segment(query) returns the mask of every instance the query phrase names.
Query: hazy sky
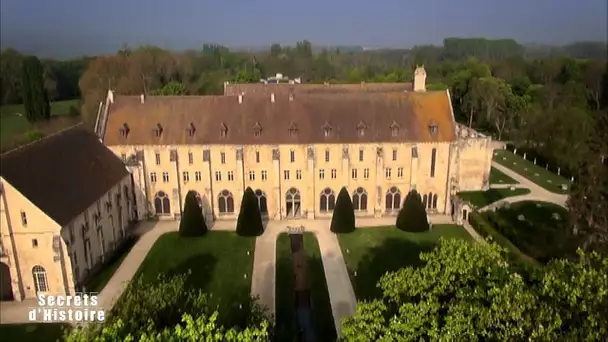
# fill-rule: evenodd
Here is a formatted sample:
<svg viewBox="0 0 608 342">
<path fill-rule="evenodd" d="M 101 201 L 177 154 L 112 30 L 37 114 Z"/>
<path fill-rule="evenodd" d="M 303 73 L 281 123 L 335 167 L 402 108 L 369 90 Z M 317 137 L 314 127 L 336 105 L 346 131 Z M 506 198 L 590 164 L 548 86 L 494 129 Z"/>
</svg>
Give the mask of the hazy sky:
<svg viewBox="0 0 608 342">
<path fill-rule="evenodd" d="M 606 40 L 608 15 L 607 0 L 415 0 L 227 0 L 0 0 L 0 35 L 3 47 L 10 46 L 32 53 L 66 55 L 115 51 L 124 43 L 135 45 L 147 43 L 175 49 L 195 48 L 206 42 L 214 42 L 229 46 L 258 46 L 275 42 L 292 44 L 306 38 L 315 44 L 330 44 L 376 46 L 410 46 L 416 44 L 440 43 L 445 36 L 465 37 L 478 36 L 493 38 L 505 37 L 514 38 L 521 42 L 548 43 L 567 43 L 579 40 Z"/>
</svg>

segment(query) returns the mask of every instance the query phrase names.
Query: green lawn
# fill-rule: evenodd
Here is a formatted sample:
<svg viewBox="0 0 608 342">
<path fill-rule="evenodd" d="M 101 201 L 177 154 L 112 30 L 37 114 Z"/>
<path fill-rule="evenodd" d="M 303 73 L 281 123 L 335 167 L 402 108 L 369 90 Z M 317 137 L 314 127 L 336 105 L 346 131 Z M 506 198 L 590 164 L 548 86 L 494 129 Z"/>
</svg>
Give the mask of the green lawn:
<svg viewBox="0 0 608 342">
<path fill-rule="evenodd" d="M 490 178 L 490 184 L 519 184 L 519 182 L 508 176 L 502 172 L 497 169 L 492 167 L 491 169 Z"/>
<path fill-rule="evenodd" d="M 189 269 L 193 272 L 186 283 L 187 288 L 193 290 L 200 289 L 210 294 L 210 303 L 211 307 L 219 305 L 219 323 L 226 326 L 242 326 L 246 319 L 246 312 L 243 308 L 249 302 L 255 243 L 255 237 L 241 237 L 232 232 L 220 231 L 210 231 L 204 237 L 186 238 L 181 238 L 178 232 L 173 232 L 162 235 L 153 246 L 138 270 L 138 274 L 142 275 L 145 281 L 155 281 L 159 274 L 173 275 L 187 273 Z"/>
<path fill-rule="evenodd" d="M 430 250 L 437 244 L 440 237 L 453 238 L 459 238 L 472 241 L 472 237 L 462 227 L 455 225 L 434 225 L 431 231 L 420 233 L 410 233 L 399 230 L 395 226 L 382 227 L 358 228 L 355 232 L 348 234 L 339 234 L 338 237 L 343 255 L 348 269 L 356 296 L 360 300 L 376 298 L 381 294 L 376 285 L 381 276 L 387 272 L 394 271 L 409 266 L 420 265 L 419 253 Z"/>
<path fill-rule="evenodd" d="M 490 189 L 486 191 L 459 192 L 458 196 L 462 199 L 469 202 L 474 206 L 480 208 L 505 198 L 510 197 L 524 195 L 528 194 L 531 192 L 529 189 L 521 188 L 516 188 L 515 190 L 505 189 Z"/>
<path fill-rule="evenodd" d="M 108 262 L 94 277 L 89 280 L 86 285 L 86 292 L 92 292 L 99 293 L 105 286 L 122 263 L 136 242 L 137 241 L 135 238 L 128 240 L 125 243 Z"/>
<path fill-rule="evenodd" d="M 546 262 L 552 258 L 559 257 L 572 252 L 572 241 L 568 237 L 568 228 L 569 214 L 567 210 L 552 203 L 531 201 L 524 201 L 511 204 L 508 208 L 502 208 L 494 212 L 487 212 L 481 213 L 492 225 L 495 229 L 508 239 L 524 253 L 541 262 Z M 553 217 L 554 212 L 560 216 L 559 221 Z M 519 220 L 521 214 L 524 220 Z"/>
<path fill-rule="evenodd" d="M 509 168 L 549 191 L 560 194 L 567 194 L 569 190 L 562 190 L 560 185 L 565 184 L 569 187 L 571 183 L 566 179 L 558 175 L 523 158 L 507 150 L 495 150 L 493 160 L 502 165 Z"/>
<path fill-rule="evenodd" d="M 0 136 L 4 136 L 13 133 L 22 133 L 33 127 L 25 118 L 25 110 L 23 104 L 17 105 L 8 105 L 0 107 Z M 51 102 L 51 115 L 56 116 L 67 115 L 71 106 L 76 106 L 79 110 L 80 106 L 80 100 L 69 100 L 65 101 Z"/>
<path fill-rule="evenodd" d="M 336 332 L 326 280 L 318 242 L 314 234 L 307 232 L 304 236 L 304 248 L 308 256 L 307 262 L 308 266 L 308 277 L 311 294 L 313 322 L 318 341 L 336 341 Z M 294 279 L 289 234 L 283 233 L 277 238 L 276 255 L 276 337 L 278 341 L 296 341 L 296 330 L 294 304 Z"/>
<path fill-rule="evenodd" d="M 20 341 L 27 342 L 57 342 L 63 335 L 63 329 L 70 326 L 66 324 L 44 323 L 33 323 L 29 324 L 0 324 L 0 335 L 1 341 L 12 342 L 16 342 Z"/>
</svg>

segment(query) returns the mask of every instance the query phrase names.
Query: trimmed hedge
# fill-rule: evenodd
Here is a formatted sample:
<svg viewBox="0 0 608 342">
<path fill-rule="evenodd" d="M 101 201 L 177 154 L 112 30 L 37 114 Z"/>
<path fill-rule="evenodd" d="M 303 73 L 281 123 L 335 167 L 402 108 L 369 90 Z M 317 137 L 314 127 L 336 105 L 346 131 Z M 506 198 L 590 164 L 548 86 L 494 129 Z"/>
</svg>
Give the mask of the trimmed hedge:
<svg viewBox="0 0 608 342">
<path fill-rule="evenodd" d="M 333 212 L 330 230 L 335 233 L 350 233 L 355 231 L 355 217 L 354 210 L 351 198 L 346 188 L 343 186 L 338 195 L 335 207 Z"/>
<path fill-rule="evenodd" d="M 194 191 L 190 191 L 186 194 L 183 214 L 180 221 L 179 230 L 180 235 L 184 237 L 190 237 L 201 236 L 207 233 L 208 229 L 200 206 L 196 197 L 196 193 Z"/>
<path fill-rule="evenodd" d="M 505 248 L 515 256 L 517 260 L 527 263 L 539 264 L 537 261 L 524 253 L 508 239 L 495 229 L 491 222 L 485 219 L 482 215 L 475 211 L 469 214 L 469 224 L 484 238 L 490 237 L 501 246 Z"/>
<path fill-rule="evenodd" d="M 398 215 L 396 223 L 397 228 L 404 231 L 413 232 L 423 232 L 429 230 L 429 225 L 424 205 L 423 205 L 421 197 L 416 190 L 411 190 L 407 195 L 403 204 L 403 206 Z"/>
<path fill-rule="evenodd" d="M 252 189 L 248 186 L 243 195 L 239 215 L 237 221 L 237 226 L 236 231 L 239 236 L 259 236 L 263 234 L 264 230 L 261 214 L 257 197 Z"/>
</svg>

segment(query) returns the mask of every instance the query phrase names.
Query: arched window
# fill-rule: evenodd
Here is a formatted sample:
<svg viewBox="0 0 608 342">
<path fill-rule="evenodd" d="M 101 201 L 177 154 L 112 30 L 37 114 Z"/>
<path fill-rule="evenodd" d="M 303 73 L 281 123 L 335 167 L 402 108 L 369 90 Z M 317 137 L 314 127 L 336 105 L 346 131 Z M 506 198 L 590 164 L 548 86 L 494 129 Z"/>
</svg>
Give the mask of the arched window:
<svg viewBox="0 0 608 342">
<path fill-rule="evenodd" d="M 428 197 L 427 194 L 424 194 L 422 198 L 422 203 L 425 208 L 427 208 Z"/>
<path fill-rule="evenodd" d="M 435 209 L 437 208 L 437 203 L 438 199 L 437 194 L 435 194 L 433 195 L 432 204 L 432 208 Z"/>
<path fill-rule="evenodd" d="M 359 186 L 353 194 L 352 198 L 353 206 L 354 210 L 359 210 L 363 211 L 367 210 L 367 202 L 368 196 L 366 190 Z"/>
<path fill-rule="evenodd" d="M 290 188 L 287 192 L 285 197 L 286 205 L 286 211 L 287 217 L 296 218 L 300 216 L 301 198 L 299 190 L 295 188 Z"/>
<path fill-rule="evenodd" d="M 195 195 L 195 197 L 198 203 L 199 207 L 202 207 L 202 200 L 200 194 L 195 190 L 191 190 L 188 192 L 193 192 Z"/>
<path fill-rule="evenodd" d="M 428 202 L 425 203 L 425 207 L 429 209 L 433 208 L 432 207 L 433 192 L 429 192 L 428 197 Z"/>
<path fill-rule="evenodd" d="M 37 265 L 35 266 L 34 266 L 32 270 L 35 289 L 37 293 L 42 292 L 47 292 L 49 291 L 47 275 L 45 269 L 41 266 Z"/>
<path fill-rule="evenodd" d="M 333 191 L 329 188 L 325 188 L 327 189 L 324 189 L 320 196 L 320 211 L 322 212 L 333 211 L 335 206 L 335 195 Z"/>
<path fill-rule="evenodd" d="M 262 190 L 258 189 L 256 191 L 255 189 L 255 194 L 258 200 L 258 203 L 260 211 L 263 214 L 268 214 L 267 202 L 267 198 L 265 194 Z"/>
<path fill-rule="evenodd" d="M 165 192 L 161 191 L 159 191 L 155 196 L 154 205 L 155 203 L 155 210 L 157 215 L 170 215 L 171 212 L 170 207 L 170 200 L 168 196 Z"/>
<path fill-rule="evenodd" d="M 233 196 L 231 192 L 227 190 L 223 190 L 218 197 L 218 202 L 219 212 L 222 213 L 234 213 L 234 201 Z"/>
<path fill-rule="evenodd" d="M 391 187 L 387 192 L 385 200 L 385 207 L 387 211 L 396 210 L 400 209 L 401 203 L 401 195 L 400 190 L 396 187 Z"/>
</svg>

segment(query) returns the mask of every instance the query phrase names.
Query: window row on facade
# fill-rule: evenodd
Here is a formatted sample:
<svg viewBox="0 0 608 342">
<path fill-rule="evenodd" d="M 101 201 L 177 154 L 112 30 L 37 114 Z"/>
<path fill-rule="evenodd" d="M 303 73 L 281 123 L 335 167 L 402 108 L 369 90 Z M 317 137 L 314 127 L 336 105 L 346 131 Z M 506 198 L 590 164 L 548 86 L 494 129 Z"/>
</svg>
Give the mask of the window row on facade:
<svg viewBox="0 0 608 342">
<path fill-rule="evenodd" d="M 216 171 L 214 174 L 215 181 L 222 181 L 225 174 L 227 181 L 234 181 L 234 171 L 227 171 L 223 173 L 222 171 Z M 257 172 L 252 170 L 247 172 L 248 180 L 253 181 L 257 180 Z M 182 180 L 186 183 L 191 180 L 190 171 L 182 171 Z M 338 172 L 336 168 L 328 170 L 328 176 L 332 179 L 337 179 Z M 170 182 L 170 172 L 162 172 L 161 174 L 163 183 L 167 183 Z M 388 180 L 392 179 L 393 173 L 393 168 L 385 168 L 385 178 Z M 150 179 L 151 183 L 157 183 L 159 178 L 157 172 L 150 172 Z M 399 166 L 396 170 L 396 178 L 404 178 L 404 168 Z M 370 175 L 370 169 L 365 167 L 362 171 L 362 178 L 365 180 L 369 179 Z M 268 178 L 268 172 L 265 170 L 260 170 L 259 175 L 261 180 L 265 182 Z M 283 180 L 290 180 L 292 175 L 291 170 L 283 170 Z M 353 168 L 351 171 L 351 179 L 359 179 L 359 169 Z M 194 181 L 198 182 L 202 181 L 202 175 L 201 171 L 194 171 Z M 318 169 L 318 179 L 322 180 L 325 179 L 326 175 L 325 169 Z M 295 179 L 300 180 L 302 179 L 302 170 L 295 170 Z"/>
<path fill-rule="evenodd" d="M 436 150 L 434 147 L 431 152 L 431 172 L 434 176 L 435 162 L 436 164 Z M 155 164 L 160 166 L 162 161 L 160 152 L 155 152 Z M 194 155 L 192 152 L 188 152 L 188 164 L 193 166 L 194 162 Z M 220 164 L 226 164 L 226 152 L 220 152 Z M 362 162 L 365 161 L 364 154 L 364 150 L 360 148 L 358 156 L 358 160 Z M 398 161 L 398 150 L 393 148 L 392 153 L 392 161 Z M 296 162 L 296 151 L 291 149 L 290 154 L 290 162 Z M 260 152 L 256 150 L 255 155 L 255 163 L 261 163 Z M 325 153 L 325 162 L 330 162 L 330 150 L 326 148 Z M 127 157 L 126 154 L 122 154 L 122 159 L 126 161 Z M 170 161 L 172 161 L 170 156 L 169 154 Z M 417 156 L 417 153 L 414 154 Z"/>
<path fill-rule="evenodd" d="M 284 201 L 287 217 L 299 217 L 301 213 L 302 196 L 298 188 L 292 187 L 284 193 Z M 224 189 L 220 191 L 217 197 L 217 207 L 220 215 L 231 214 L 235 214 L 235 199 L 232 192 Z M 404 197 L 399 189 L 393 186 L 388 189 L 385 194 L 385 210 L 388 212 L 393 212 L 401 209 L 402 203 Z M 330 188 L 325 188 L 319 195 L 318 210 L 322 213 L 332 212 L 335 207 L 337 196 L 335 192 Z M 171 206 L 171 201 L 169 195 L 163 191 L 158 191 L 154 197 L 154 207 L 156 215 L 172 215 Z M 367 211 L 369 198 L 368 192 L 362 187 L 357 187 L 351 195 L 354 211 Z M 268 215 L 268 199 L 266 193 L 259 188 L 254 191 L 258 201 L 259 211 L 264 215 Z M 426 209 L 437 209 L 438 195 L 432 193 L 424 194 L 422 201 Z M 195 192 L 201 209 L 203 205 L 200 194 L 194 190 L 189 190 Z"/>
</svg>

